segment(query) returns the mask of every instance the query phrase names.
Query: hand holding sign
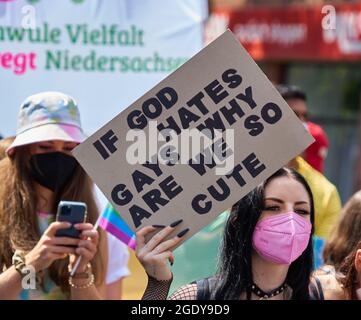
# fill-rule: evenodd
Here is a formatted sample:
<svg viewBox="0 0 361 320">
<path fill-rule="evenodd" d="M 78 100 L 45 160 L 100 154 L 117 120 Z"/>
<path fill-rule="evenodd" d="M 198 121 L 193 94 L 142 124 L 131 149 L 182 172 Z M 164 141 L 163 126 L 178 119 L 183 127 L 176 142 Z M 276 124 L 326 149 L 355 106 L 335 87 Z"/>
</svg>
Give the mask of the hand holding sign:
<svg viewBox="0 0 361 320">
<path fill-rule="evenodd" d="M 231 33 L 227 31 L 94 134 L 74 150 L 73 154 L 110 201 L 115 210 L 120 214 L 133 234 L 142 229 L 141 236 L 148 236 L 155 230 L 142 228 L 153 225 L 169 225 L 176 219 L 183 219 L 182 227 L 191 229 L 175 245 L 182 243 L 249 192 L 290 160 L 302 152 L 313 140 L 297 117 L 256 64 Z M 169 231 L 164 240 L 174 239 L 176 230 L 164 229 Z M 109 224 L 109 231 L 117 229 Z"/>
<path fill-rule="evenodd" d="M 190 229 L 185 229 L 180 232 L 174 237 L 168 240 L 165 240 L 183 220 L 177 220 L 169 226 L 150 226 L 142 228 L 136 233 L 137 239 L 137 244 L 136 253 L 137 257 L 143 266 L 148 275 L 160 281 L 165 280 L 169 280 L 172 278 L 172 274 L 167 263 L 168 258 L 172 265 L 174 259 L 172 251 L 182 238 Z M 146 242 L 146 237 L 152 232 L 160 228 L 162 229 Z"/>
</svg>

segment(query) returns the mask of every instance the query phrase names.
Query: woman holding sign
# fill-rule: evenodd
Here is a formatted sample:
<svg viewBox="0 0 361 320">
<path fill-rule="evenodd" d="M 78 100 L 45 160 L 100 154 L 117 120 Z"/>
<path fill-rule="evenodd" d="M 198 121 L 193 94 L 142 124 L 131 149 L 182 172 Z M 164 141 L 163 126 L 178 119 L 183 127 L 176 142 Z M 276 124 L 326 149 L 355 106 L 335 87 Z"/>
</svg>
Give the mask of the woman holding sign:
<svg viewBox="0 0 361 320">
<path fill-rule="evenodd" d="M 290 169 L 282 168 L 233 206 L 232 211 L 226 224 L 218 272 L 214 277 L 202 279 L 182 287 L 172 294 L 170 299 L 189 299 L 194 300 L 223 299 L 227 300 L 234 299 L 271 299 L 275 300 L 302 299 L 311 299 L 309 288 L 313 263 L 312 248 L 312 238 L 314 218 L 314 210 L 312 194 L 306 181 L 296 172 Z M 160 226 L 150 226 L 140 230 L 137 235 L 137 255 L 148 275 L 149 281 L 143 299 L 166 299 L 172 279 L 172 274 L 167 263 L 167 259 L 172 259 L 172 249 L 180 240 L 179 235 L 167 241 L 161 241 L 175 229 L 170 226 L 164 227 L 146 243 L 144 239 L 147 234 L 156 230 Z"/>
<path fill-rule="evenodd" d="M 84 140 L 85 136 L 81 128 L 78 108 L 74 100 L 65 94 L 54 92 L 45 92 L 28 97 L 21 106 L 19 115 L 17 136 L 6 151 L 8 156 L 0 161 L 0 271 L 0 299 L 98 299 L 105 296 L 109 288 L 105 286 L 107 267 L 111 258 L 107 258 L 107 240 L 105 234 L 94 229 L 94 225 L 98 217 L 98 211 L 93 192 L 93 183 L 71 154 L 72 149 Z M 86 203 L 87 209 L 87 222 L 74 224 L 75 233 L 81 236 L 59 235 L 59 231 L 69 230 L 72 224 L 68 222 L 55 221 L 55 215 L 60 200 Z M 75 275 L 69 275 L 78 257 L 82 258 Z M 112 260 L 118 268 L 112 275 L 113 281 L 119 279 L 120 265 Z M 80 221 L 84 221 L 84 214 Z"/>
</svg>

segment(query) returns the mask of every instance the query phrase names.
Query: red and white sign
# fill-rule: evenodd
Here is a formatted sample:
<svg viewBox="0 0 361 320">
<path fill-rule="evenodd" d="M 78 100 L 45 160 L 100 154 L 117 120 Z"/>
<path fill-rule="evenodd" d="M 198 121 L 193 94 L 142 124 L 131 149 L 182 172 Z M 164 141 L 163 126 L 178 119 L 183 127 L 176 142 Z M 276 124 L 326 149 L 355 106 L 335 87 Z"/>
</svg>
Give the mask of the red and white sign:
<svg viewBox="0 0 361 320">
<path fill-rule="evenodd" d="M 333 6 L 323 6 L 257 7 L 246 7 L 236 10 L 217 8 L 211 17 L 207 32 L 207 42 L 226 28 L 229 27 L 255 60 L 285 60 L 356 61 L 361 59 L 361 4 L 344 5 Z"/>
</svg>

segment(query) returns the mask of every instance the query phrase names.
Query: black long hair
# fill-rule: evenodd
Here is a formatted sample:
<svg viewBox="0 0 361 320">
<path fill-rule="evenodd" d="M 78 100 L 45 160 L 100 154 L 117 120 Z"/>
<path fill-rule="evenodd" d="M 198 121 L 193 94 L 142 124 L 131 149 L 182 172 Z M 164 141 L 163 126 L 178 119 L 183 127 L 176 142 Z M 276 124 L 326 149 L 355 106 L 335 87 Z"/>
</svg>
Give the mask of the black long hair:
<svg viewBox="0 0 361 320">
<path fill-rule="evenodd" d="M 313 267 L 313 253 L 312 240 L 314 220 L 314 206 L 312 193 L 309 186 L 303 177 L 293 169 L 281 168 L 263 183 L 234 205 L 226 224 L 221 249 L 218 269 L 216 286 L 212 293 L 212 298 L 219 300 L 239 300 L 241 293 L 246 293 L 247 300 L 251 298 L 251 288 L 253 280 L 252 269 L 252 254 L 253 250 L 252 241 L 253 232 L 258 221 L 264 206 L 264 191 L 269 182 L 279 177 L 287 176 L 294 179 L 303 185 L 310 197 L 311 210 L 310 215 L 312 227 L 311 235 L 307 247 L 300 257 L 291 264 L 287 273 L 286 282 L 292 289 L 292 299 L 309 299 L 309 292 L 308 288 Z"/>
</svg>

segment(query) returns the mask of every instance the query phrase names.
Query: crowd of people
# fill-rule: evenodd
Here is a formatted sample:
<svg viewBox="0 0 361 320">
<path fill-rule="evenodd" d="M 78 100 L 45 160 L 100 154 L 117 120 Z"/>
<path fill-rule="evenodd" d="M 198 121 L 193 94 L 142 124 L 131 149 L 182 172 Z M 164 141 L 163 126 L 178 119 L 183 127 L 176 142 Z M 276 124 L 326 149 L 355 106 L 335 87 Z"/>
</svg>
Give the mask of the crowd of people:
<svg viewBox="0 0 361 320">
<path fill-rule="evenodd" d="M 280 300 L 300 299 L 304 300 L 361 299 L 361 190 L 354 194 L 343 208 L 336 188 L 323 174 L 328 145 L 327 137 L 322 128 L 307 119 L 307 96 L 299 87 L 282 85 L 277 87 L 280 93 L 315 139 L 315 143 L 270 177 L 173 252 L 173 248 L 181 241 L 184 231 L 169 239 L 169 235 L 177 229 L 182 230 L 182 221 L 176 221 L 168 226 L 162 225 L 147 226 L 137 232 L 136 254 L 148 277 L 148 284 L 142 299 L 239 300 L 259 299 Z M 113 236 L 93 226 L 107 206 L 104 197 L 72 155 L 71 151 L 86 138 L 81 125 L 77 104 L 71 96 L 57 92 L 43 92 L 29 97 L 21 104 L 16 135 L 0 140 L 0 299 L 122 299 L 122 280 L 132 272 L 128 267 L 128 248 Z M 79 238 L 56 236 L 58 230 L 69 228 L 69 223 L 56 221 L 56 212 L 59 202 L 64 200 L 83 202 L 87 205 L 87 221 L 73 226 L 82 234 Z M 36 288 L 24 288 L 23 284 L 25 267 L 31 267 L 36 275 Z M 75 273 L 70 273 L 80 256 L 80 262 Z"/>
</svg>

